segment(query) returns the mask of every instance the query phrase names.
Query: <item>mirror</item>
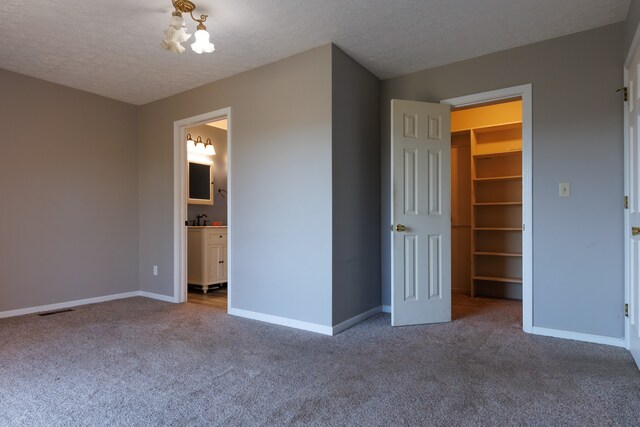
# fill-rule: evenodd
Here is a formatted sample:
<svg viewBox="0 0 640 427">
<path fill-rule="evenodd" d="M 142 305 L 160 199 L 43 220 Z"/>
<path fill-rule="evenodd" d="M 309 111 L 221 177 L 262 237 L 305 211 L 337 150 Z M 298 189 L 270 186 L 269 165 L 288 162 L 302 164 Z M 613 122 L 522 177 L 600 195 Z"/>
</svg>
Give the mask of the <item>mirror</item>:
<svg viewBox="0 0 640 427">
<path fill-rule="evenodd" d="M 204 163 L 189 161 L 188 166 L 188 204 L 210 205 L 214 205 L 213 190 L 213 165 Z"/>
</svg>

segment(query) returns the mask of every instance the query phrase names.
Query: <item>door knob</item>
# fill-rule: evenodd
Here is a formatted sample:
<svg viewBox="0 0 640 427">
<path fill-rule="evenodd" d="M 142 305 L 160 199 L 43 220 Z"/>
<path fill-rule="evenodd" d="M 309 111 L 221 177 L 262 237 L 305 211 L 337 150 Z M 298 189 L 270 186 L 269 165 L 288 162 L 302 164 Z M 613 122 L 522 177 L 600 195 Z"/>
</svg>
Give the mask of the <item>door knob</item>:
<svg viewBox="0 0 640 427">
<path fill-rule="evenodd" d="M 640 227 L 632 227 L 632 235 L 635 236 L 639 235 L 640 233 Z"/>
<path fill-rule="evenodd" d="M 407 230 L 407 227 L 405 225 L 399 224 L 397 225 L 396 226 L 396 231 L 401 232 L 403 232 Z"/>
</svg>

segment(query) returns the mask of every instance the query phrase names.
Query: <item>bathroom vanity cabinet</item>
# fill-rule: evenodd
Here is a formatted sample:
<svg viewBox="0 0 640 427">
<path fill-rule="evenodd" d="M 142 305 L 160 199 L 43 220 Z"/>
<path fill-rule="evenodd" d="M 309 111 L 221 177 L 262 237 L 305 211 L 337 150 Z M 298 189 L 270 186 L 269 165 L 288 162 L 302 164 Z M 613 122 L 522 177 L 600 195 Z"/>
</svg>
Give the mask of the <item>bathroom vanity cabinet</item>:
<svg viewBox="0 0 640 427">
<path fill-rule="evenodd" d="M 201 286 L 204 293 L 207 293 L 209 287 L 227 282 L 227 227 L 201 226 L 192 226 L 188 228 L 187 238 L 188 254 L 188 266 L 187 279 L 189 284 Z"/>
</svg>

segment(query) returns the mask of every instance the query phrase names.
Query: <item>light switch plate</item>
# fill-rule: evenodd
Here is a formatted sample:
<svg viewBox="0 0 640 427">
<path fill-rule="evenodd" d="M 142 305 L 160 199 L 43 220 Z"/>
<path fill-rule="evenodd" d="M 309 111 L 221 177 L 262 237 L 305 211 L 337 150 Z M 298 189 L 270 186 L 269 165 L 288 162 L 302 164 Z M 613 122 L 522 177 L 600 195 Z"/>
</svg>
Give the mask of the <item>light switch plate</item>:
<svg viewBox="0 0 640 427">
<path fill-rule="evenodd" d="M 562 197 L 570 197 L 570 193 L 571 191 L 570 187 L 570 183 L 559 183 L 559 196 Z"/>
</svg>

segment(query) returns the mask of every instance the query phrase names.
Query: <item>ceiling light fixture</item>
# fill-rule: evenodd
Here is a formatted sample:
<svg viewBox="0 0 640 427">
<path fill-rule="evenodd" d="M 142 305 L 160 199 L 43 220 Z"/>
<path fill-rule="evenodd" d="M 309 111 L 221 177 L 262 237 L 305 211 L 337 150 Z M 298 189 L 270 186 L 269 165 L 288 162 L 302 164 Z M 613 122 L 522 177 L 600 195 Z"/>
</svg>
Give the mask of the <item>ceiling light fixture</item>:
<svg viewBox="0 0 640 427">
<path fill-rule="evenodd" d="M 199 19 L 195 18 L 192 12 L 195 10 L 195 4 L 188 0 L 171 0 L 176 11 L 173 12 L 169 27 L 165 32 L 165 37 L 162 43 L 162 47 L 167 50 L 177 53 L 182 53 L 186 49 L 180 44 L 186 41 L 192 36 L 187 31 L 184 19 L 182 17 L 182 13 L 189 13 L 192 19 L 198 23 L 195 35 L 195 42 L 191 44 L 192 50 L 198 54 L 205 53 L 212 53 L 215 49 L 214 44 L 210 42 L 210 36 L 204 24 L 209 15 L 200 15 Z"/>
</svg>

